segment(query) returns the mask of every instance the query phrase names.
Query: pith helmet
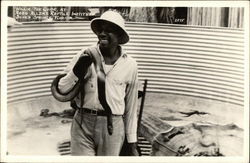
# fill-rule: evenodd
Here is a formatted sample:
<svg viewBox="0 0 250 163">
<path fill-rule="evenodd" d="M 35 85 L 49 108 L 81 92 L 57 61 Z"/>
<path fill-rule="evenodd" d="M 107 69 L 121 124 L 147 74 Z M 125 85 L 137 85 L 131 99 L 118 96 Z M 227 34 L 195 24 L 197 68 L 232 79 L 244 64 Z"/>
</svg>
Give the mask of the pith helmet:
<svg viewBox="0 0 250 163">
<path fill-rule="evenodd" d="M 113 25 L 116 26 L 119 31 L 120 35 L 121 34 L 119 38 L 119 44 L 124 44 L 128 42 L 129 40 L 129 36 L 125 28 L 125 22 L 123 18 L 118 12 L 114 11 L 107 11 L 103 13 L 100 18 L 96 18 L 91 21 L 91 28 L 94 33 L 97 34 L 100 32 L 100 25 L 104 23 L 108 23 Z"/>
</svg>

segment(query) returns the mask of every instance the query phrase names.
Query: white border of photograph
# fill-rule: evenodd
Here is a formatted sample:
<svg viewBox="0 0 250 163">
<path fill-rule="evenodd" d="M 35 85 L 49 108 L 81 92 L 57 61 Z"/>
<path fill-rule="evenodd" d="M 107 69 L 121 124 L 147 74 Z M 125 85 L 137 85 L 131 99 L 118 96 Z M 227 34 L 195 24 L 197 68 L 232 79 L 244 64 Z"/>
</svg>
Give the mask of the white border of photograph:
<svg viewBox="0 0 250 163">
<path fill-rule="evenodd" d="M 117 163 L 128 162 L 171 162 L 195 162 L 199 163 L 208 162 L 214 162 L 218 163 L 222 162 L 227 163 L 236 163 L 240 162 L 245 163 L 249 161 L 249 2 L 247 1 L 2 1 L 1 4 L 1 73 L 1 162 L 86 162 L 113 162 Z M 244 18 L 245 40 L 245 91 L 244 98 L 245 96 L 244 117 L 245 123 L 244 130 L 244 157 L 98 157 L 78 156 L 80 157 L 72 156 L 10 156 L 6 155 L 6 140 L 7 122 L 6 118 L 7 112 L 7 12 L 8 6 L 141 6 L 145 6 L 183 7 L 244 7 Z"/>
</svg>

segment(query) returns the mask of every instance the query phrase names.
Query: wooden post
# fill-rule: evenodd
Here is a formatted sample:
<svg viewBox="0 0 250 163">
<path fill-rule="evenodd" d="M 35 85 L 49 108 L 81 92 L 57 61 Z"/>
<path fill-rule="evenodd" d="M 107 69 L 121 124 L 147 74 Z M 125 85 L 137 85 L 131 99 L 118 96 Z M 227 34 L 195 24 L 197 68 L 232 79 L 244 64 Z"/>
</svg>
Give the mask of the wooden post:
<svg viewBox="0 0 250 163">
<path fill-rule="evenodd" d="M 66 21 L 69 21 L 71 9 L 71 7 L 68 7 L 66 15 Z"/>
</svg>

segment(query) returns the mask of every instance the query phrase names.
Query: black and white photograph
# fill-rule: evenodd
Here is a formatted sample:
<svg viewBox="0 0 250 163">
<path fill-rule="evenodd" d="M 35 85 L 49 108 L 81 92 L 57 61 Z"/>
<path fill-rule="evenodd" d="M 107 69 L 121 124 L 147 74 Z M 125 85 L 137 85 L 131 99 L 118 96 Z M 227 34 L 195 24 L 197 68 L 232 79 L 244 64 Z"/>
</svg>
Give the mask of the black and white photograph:
<svg viewBox="0 0 250 163">
<path fill-rule="evenodd" d="M 202 162 L 249 163 L 249 17 L 249 1 L 212 2 L 206 1 L 169 1 L 105 1 L 81 1 L 27 1 L 22 3 L 18 1 L 3 1 L 1 7 L 1 162 L 125 162 Z"/>
</svg>

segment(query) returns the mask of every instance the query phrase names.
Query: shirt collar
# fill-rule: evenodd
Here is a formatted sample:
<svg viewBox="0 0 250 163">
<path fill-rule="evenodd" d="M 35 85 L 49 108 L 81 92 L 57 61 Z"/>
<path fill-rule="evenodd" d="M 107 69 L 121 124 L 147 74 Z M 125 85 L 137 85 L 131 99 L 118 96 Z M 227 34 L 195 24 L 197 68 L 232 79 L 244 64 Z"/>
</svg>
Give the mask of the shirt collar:
<svg viewBox="0 0 250 163">
<path fill-rule="evenodd" d="M 119 47 L 121 50 L 121 56 L 124 58 L 128 57 L 127 56 L 127 55 L 122 46 L 119 45 Z"/>
</svg>

